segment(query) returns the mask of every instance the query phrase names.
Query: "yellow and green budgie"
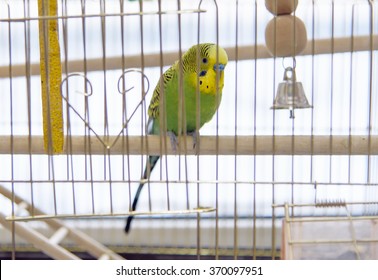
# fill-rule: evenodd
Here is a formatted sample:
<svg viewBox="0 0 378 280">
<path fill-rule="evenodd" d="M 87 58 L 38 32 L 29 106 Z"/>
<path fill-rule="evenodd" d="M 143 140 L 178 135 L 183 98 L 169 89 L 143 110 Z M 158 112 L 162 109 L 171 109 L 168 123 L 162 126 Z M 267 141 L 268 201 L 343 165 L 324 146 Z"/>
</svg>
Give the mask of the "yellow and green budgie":
<svg viewBox="0 0 378 280">
<path fill-rule="evenodd" d="M 181 60 L 174 63 L 163 75 L 158 82 L 151 99 L 148 111 L 149 119 L 147 125 L 147 134 L 160 135 L 162 127 L 165 127 L 167 133 L 170 137 L 174 151 L 176 148 L 178 134 L 185 132 L 193 137 L 193 141 L 195 146 L 197 135 L 197 119 L 199 123 L 199 128 L 211 120 L 220 105 L 224 83 L 224 70 L 228 61 L 228 57 L 226 51 L 215 44 L 209 43 L 203 43 L 191 47 L 188 51 L 184 53 Z M 137 203 L 142 189 L 145 183 L 160 157 L 154 155 L 149 157 L 142 179 L 134 198 L 132 205 L 132 211 L 136 210 Z M 131 222 L 134 216 L 130 215 L 127 219 L 127 223 L 124 232 L 129 233 Z M 180 107 L 180 100 L 185 104 L 185 115 L 179 113 Z M 166 122 L 163 126 L 160 126 L 161 116 L 165 116 Z M 183 125 L 179 126 L 179 119 L 187 121 Z M 199 106 L 199 116 L 197 116 L 197 102 Z M 182 78 L 182 92 L 181 91 L 180 80 Z M 161 102 L 164 98 L 164 108 Z M 160 111 L 165 109 L 165 113 Z M 199 89 L 199 98 L 197 98 Z M 180 99 L 180 93 L 183 98 Z M 164 87 L 162 91 L 161 86 Z"/>
</svg>

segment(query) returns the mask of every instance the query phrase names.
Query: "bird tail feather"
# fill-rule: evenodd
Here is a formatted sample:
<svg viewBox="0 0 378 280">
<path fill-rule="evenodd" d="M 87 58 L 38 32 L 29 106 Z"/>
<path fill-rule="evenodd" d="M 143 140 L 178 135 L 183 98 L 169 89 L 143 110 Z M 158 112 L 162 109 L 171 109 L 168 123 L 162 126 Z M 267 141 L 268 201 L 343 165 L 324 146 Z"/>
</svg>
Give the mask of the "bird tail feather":
<svg viewBox="0 0 378 280">
<path fill-rule="evenodd" d="M 142 179 L 146 180 L 150 178 L 149 177 L 160 157 L 161 156 L 149 156 L 149 163 L 146 164 L 145 170 Z M 140 183 L 134 198 L 132 205 L 132 211 L 135 211 L 140 195 L 141 192 L 146 182 L 144 181 Z M 135 216 L 131 215 L 129 216 L 128 216 L 125 228 L 125 232 L 128 233 L 130 229 L 131 223 L 134 217 Z"/>
</svg>

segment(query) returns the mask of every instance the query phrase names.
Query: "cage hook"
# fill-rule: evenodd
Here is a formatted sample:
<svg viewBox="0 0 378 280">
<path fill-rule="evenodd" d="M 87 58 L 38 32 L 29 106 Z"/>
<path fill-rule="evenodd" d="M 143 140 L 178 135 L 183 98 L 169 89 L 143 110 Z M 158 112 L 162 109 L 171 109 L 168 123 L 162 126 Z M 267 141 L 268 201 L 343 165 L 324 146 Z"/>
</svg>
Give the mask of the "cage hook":
<svg viewBox="0 0 378 280">
<path fill-rule="evenodd" d="M 288 68 L 290 68 L 295 69 L 296 67 L 296 59 L 295 57 L 291 57 L 292 59 L 292 64 L 287 66 L 286 65 L 285 60 L 289 58 L 287 57 L 283 57 L 282 62 L 282 67 L 286 70 Z"/>
</svg>

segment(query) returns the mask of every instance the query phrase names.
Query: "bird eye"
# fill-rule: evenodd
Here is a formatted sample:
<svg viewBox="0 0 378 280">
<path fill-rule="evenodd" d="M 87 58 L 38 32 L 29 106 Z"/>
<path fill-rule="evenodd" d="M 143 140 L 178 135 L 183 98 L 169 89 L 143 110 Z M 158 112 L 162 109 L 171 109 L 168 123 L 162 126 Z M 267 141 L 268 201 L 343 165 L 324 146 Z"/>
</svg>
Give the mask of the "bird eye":
<svg viewBox="0 0 378 280">
<path fill-rule="evenodd" d="M 208 62 L 207 58 L 204 58 L 202 59 L 203 63 L 207 63 Z"/>
</svg>

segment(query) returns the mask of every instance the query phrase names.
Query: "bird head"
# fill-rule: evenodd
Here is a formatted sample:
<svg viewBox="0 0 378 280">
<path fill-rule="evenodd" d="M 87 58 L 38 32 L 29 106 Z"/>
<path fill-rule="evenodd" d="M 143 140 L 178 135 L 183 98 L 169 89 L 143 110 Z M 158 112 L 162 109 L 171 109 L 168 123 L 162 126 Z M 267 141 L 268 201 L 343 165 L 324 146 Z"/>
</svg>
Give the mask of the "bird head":
<svg viewBox="0 0 378 280">
<path fill-rule="evenodd" d="M 228 57 L 226 52 L 223 48 L 218 46 L 214 44 L 213 43 L 209 49 L 207 57 L 208 63 L 208 68 L 212 68 L 215 72 L 216 71 L 218 70 L 222 72 L 225 68 L 227 64 L 228 60 Z"/>
<path fill-rule="evenodd" d="M 195 45 L 190 48 L 183 56 L 183 65 L 187 72 L 191 71 L 196 72 L 199 70 L 198 74 L 200 77 L 206 75 L 207 71 L 212 70 L 216 71 L 218 70 L 222 72 L 225 68 L 228 61 L 228 57 L 226 52 L 223 48 L 211 43 L 202 43 L 204 44 Z"/>
<path fill-rule="evenodd" d="M 223 72 L 226 66 L 228 61 L 228 57 L 226 52 L 223 48 L 218 46 L 215 44 L 199 44 L 200 53 L 200 57 L 196 59 L 200 61 L 200 72 L 198 73 L 199 79 L 199 83 L 200 91 L 205 94 L 209 94 L 214 95 L 217 93 L 217 88 L 216 83 L 218 82 L 220 92 L 222 90 L 224 81 L 224 74 Z"/>
<path fill-rule="evenodd" d="M 187 77 L 192 83 L 194 88 L 199 87 L 201 93 L 215 95 L 218 91 L 218 85 L 221 92 L 223 87 L 224 75 L 224 70 L 228 61 L 228 57 L 226 52 L 223 48 L 211 43 L 204 43 L 202 44 L 192 46 L 183 56 L 182 60 L 184 72 L 188 73 Z"/>
</svg>

